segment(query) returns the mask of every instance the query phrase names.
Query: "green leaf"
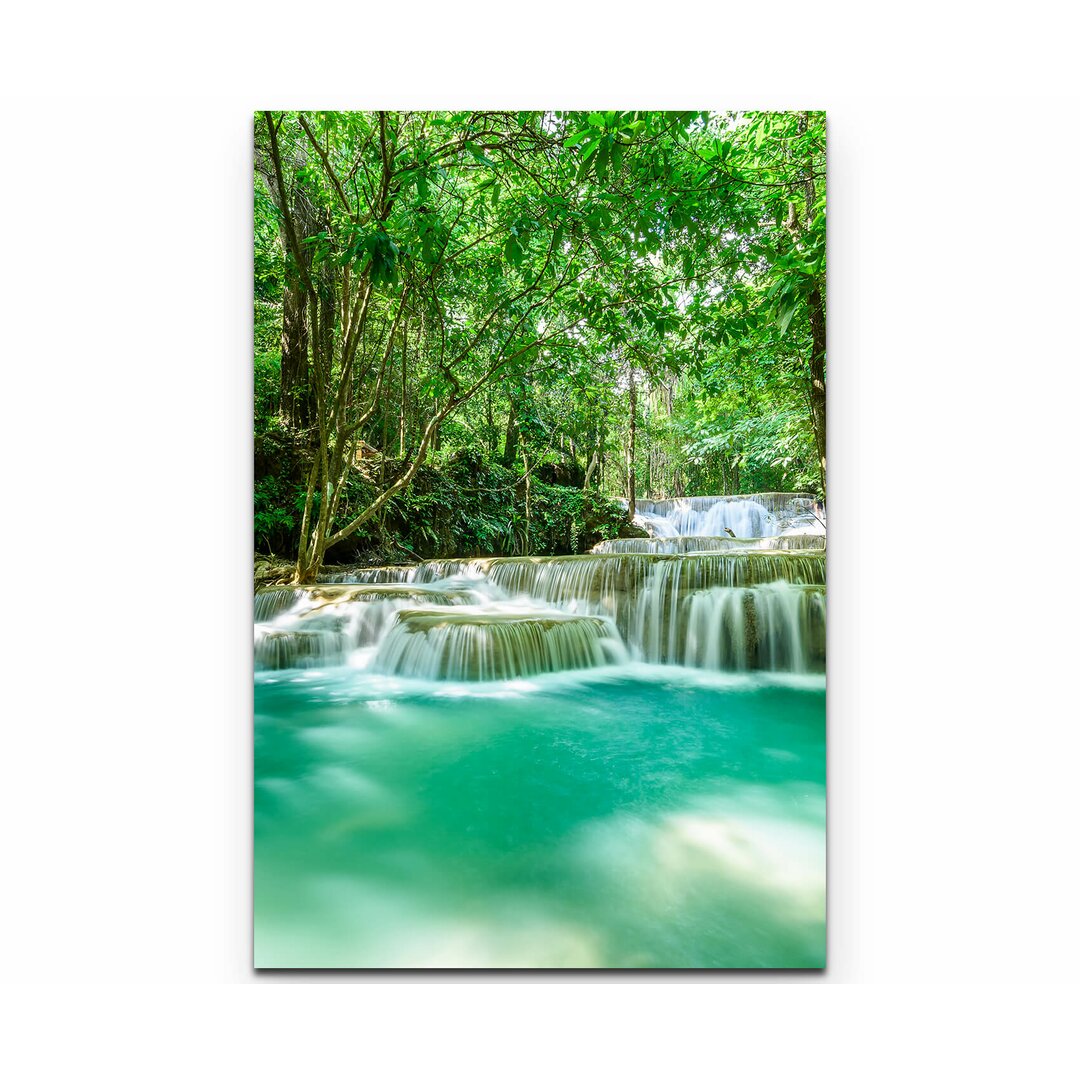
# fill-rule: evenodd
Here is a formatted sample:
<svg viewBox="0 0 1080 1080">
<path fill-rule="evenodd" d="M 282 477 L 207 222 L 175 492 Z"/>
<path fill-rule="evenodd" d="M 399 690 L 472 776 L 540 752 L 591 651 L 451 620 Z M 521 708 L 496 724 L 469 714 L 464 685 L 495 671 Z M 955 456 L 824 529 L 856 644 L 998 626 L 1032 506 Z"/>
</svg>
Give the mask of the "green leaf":
<svg viewBox="0 0 1080 1080">
<path fill-rule="evenodd" d="M 595 165 L 595 169 L 598 180 L 602 183 L 605 181 L 607 172 L 610 149 L 607 138 L 600 140 L 601 145 L 596 155 Z"/>
<path fill-rule="evenodd" d="M 508 262 L 515 266 L 520 266 L 523 259 L 524 251 L 516 236 L 511 235 L 508 239 L 504 250 L 505 256 Z"/>
</svg>

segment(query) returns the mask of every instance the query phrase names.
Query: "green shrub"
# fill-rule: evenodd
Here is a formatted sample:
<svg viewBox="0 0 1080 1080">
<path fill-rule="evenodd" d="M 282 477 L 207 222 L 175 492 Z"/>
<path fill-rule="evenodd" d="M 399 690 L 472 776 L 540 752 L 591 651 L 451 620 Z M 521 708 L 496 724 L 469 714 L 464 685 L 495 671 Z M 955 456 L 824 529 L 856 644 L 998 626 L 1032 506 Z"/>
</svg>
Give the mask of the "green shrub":
<svg viewBox="0 0 1080 1080">
<path fill-rule="evenodd" d="M 600 540 L 617 536 L 626 512 L 619 503 L 596 492 L 542 482 L 533 476 L 530 486 L 530 523 L 526 533 L 526 488 L 524 476 L 475 450 L 461 450 L 438 462 L 420 467 L 411 485 L 351 537 L 328 551 L 327 562 L 338 563 L 370 558 L 387 561 L 459 556 L 585 553 Z M 296 435 L 270 421 L 256 440 L 255 532 L 258 550 L 291 556 L 296 550 L 304 500 L 305 452 Z M 363 510 L 378 495 L 377 487 L 356 470 L 347 479 L 334 525 L 341 527 Z M 405 463 L 387 460 L 386 479 L 389 483 Z M 260 475 L 268 464 L 278 463 L 280 472 Z M 316 495 L 312 513 L 319 512 Z"/>
</svg>

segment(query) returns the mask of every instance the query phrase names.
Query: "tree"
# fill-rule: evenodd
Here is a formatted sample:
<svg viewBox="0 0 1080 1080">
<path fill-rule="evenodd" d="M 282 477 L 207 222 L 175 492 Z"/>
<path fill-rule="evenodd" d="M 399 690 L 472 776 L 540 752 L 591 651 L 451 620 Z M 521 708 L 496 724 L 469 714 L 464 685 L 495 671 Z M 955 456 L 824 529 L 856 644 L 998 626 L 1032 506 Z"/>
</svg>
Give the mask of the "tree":
<svg viewBox="0 0 1080 1080">
<path fill-rule="evenodd" d="M 823 121 L 817 114 L 382 112 L 378 113 L 263 113 L 256 122 L 257 211 L 280 242 L 280 412 L 289 426 L 308 433 L 295 580 L 313 581 L 329 551 L 381 520 L 426 465 L 464 448 L 482 447 L 519 475 L 529 508 L 534 476 L 545 475 L 635 498 L 714 484 L 737 488 L 750 477 L 802 478 L 804 431 L 820 440 L 820 484 L 824 487 L 824 238 Z M 626 470 L 603 465 L 623 456 Z"/>
</svg>

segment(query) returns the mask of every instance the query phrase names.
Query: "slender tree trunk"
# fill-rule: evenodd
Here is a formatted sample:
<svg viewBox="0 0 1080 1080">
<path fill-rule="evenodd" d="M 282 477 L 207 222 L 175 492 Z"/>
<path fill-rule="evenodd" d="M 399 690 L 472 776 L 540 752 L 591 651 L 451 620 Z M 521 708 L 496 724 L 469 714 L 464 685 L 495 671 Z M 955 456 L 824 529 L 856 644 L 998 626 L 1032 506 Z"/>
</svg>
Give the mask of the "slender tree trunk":
<svg viewBox="0 0 1080 1080">
<path fill-rule="evenodd" d="M 637 389 L 635 384 L 633 368 L 629 367 L 629 427 L 626 451 L 626 485 L 628 505 L 628 517 L 632 520 L 636 512 L 636 479 L 635 472 Z"/>
<path fill-rule="evenodd" d="M 531 552 L 531 477 L 525 444 L 521 444 L 521 453 L 524 470 L 525 504 L 525 525 L 524 554 L 528 556 Z"/>
<path fill-rule="evenodd" d="M 302 250 L 294 249 L 293 240 L 313 235 L 322 227 L 317 215 L 308 203 L 289 204 L 295 199 L 295 190 L 291 198 L 283 176 L 274 165 L 281 166 L 275 135 L 271 132 L 274 148 L 272 157 L 263 147 L 256 145 L 256 166 L 264 179 L 273 201 L 285 220 L 280 224 L 278 236 L 285 258 L 286 279 L 283 290 L 281 348 L 281 366 L 279 392 L 279 414 L 286 424 L 296 427 L 307 427 L 314 421 L 314 405 L 309 352 L 308 297 L 307 288 L 310 281 L 310 259 Z M 289 229 L 295 230 L 299 235 L 290 240 Z M 274 124 L 267 113 L 270 127 Z"/>
<path fill-rule="evenodd" d="M 809 398 L 812 425 L 820 472 L 823 497 L 826 485 L 826 395 L 825 386 L 826 330 L 825 301 L 819 285 L 815 284 L 808 297 L 809 317 L 812 341 L 809 377 Z M 813 161 L 812 156 L 806 162 L 806 174 L 803 184 L 804 209 L 803 228 L 809 229 L 814 219 L 816 190 L 813 173 Z M 803 113 L 799 127 L 800 133 L 806 132 L 809 123 L 809 114 Z"/>
<path fill-rule="evenodd" d="M 812 341 L 809 394 L 811 417 L 819 465 L 823 497 L 826 489 L 826 396 L 825 381 L 826 329 L 824 305 L 819 289 L 815 287 L 810 294 L 809 300 Z"/>
<path fill-rule="evenodd" d="M 485 400 L 487 435 L 487 440 L 490 454 L 493 456 L 498 452 L 498 433 L 494 416 L 493 393 L 489 388 L 485 396 Z"/>
<path fill-rule="evenodd" d="M 513 400 L 510 401 L 505 437 L 503 459 L 502 463 L 505 468 L 512 468 L 517 456 L 518 438 L 517 413 L 515 404 Z"/>
<path fill-rule="evenodd" d="M 300 427 L 311 422 L 311 394 L 308 357 L 309 339 L 306 312 L 306 293 L 301 283 L 288 284 L 283 292 L 283 312 L 281 342 L 281 371 L 279 413 L 288 425 Z"/>
<path fill-rule="evenodd" d="M 596 441 L 592 455 L 584 477 L 583 490 L 588 490 L 593 476 L 600 465 L 602 457 L 602 452 L 605 435 L 604 425 L 600 425 L 598 429 Z"/>
<path fill-rule="evenodd" d="M 594 450 L 586 470 L 583 483 L 582 490 L 587 491 L 599 461 L 599 452 Z"/>
<path fill-rule="evenodd" d="M 382 397 L 382 425 L 380 451 L 380 489 L 385 486 L 386 464 L 388 453 L 388 444 L 390 436 L 389 427 L 389 420 L 391 408 L 391 395 L 392 387 L 388 379 Z"/>
<path fill-rule="evenodd" d="M 333 340 L 335 321 L 335 304 L 333 294 L 328 287 L 319 304 L 319 316 L 321 357 L 322 363 L 323 393 L 328 400 L 331 393 L 330 378 L 334 347 Z M 353 391 L 351 379 L 346 391 L 346 401 L 351 403 Z"/>
<path fill-rule="evenodd" d="M 407 412 L 407 328 L 404 332 L 401 362 L 401 385 L 399 423 L 399 457 L 404 460 L 406 449 Z"/>
</svg>

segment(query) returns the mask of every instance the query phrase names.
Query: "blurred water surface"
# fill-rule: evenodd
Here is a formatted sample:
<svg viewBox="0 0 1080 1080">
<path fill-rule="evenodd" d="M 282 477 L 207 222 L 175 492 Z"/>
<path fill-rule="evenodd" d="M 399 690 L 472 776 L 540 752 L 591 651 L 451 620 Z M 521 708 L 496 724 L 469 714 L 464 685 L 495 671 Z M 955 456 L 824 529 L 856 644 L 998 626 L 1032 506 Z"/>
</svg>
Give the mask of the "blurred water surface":
<svg viewBox="0 0 1080 1080">
<path fill-rule="evenodd" d="M 820 967 L 825 957 L 825 696 L 822 676 L 731 675 L 643 664 L 499 683 L 434 683 L 392 678 L 355 667 L 259 673 L 255 690 L 255 958 L 257 967 L 360 967 Z"/>
</svg>

